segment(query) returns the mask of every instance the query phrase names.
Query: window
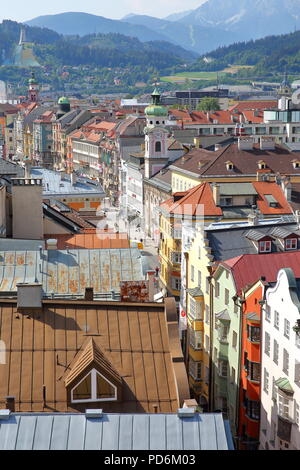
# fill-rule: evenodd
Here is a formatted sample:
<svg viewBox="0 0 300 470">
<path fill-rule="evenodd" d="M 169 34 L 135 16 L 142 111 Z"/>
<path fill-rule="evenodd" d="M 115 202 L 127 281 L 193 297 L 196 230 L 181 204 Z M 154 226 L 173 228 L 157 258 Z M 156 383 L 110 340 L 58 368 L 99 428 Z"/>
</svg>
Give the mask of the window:
<svg viewBox="0 0 300 470">
<path fill-rule="evenodd" d="M 225 324 L 220 323 L 220 325 L 218 329 L 219 335 L 219 340 L 222 342 L 227 342 L 228 340 L 229 327 L 224 325 Z"/>
<path fill-rule="evenodd" d="M 200 381 L 201 379 L 201 364 L 202 363 L 194 361 L 190 356 L 189 361 L 189 375 L 193 377 L 196 381 Z"/>
<path fill-rule="evenodd" d="M 283 353 L 283 372 L 285 372 L 288 376 L 289 372 L 289 354 L 284 348 Z"/>
<path fill-rule="evenodd" d="M 209 336 L 205 335 L 205 349 L 208 353 L 210 345 L 209 339 Z"/>
<path fill-rule="evenodd" d="M 253 381 L 260 382 L 261 366 L 259 363 L 252 362 L 248 361 L 248 368 L 247 366 L 248 372 L 248 379 Z"/>
<path fill-rule="evenodd" d="M 285 250 L 296 250 L 297 248 L 297 239 L 286 239 L 285 242 Z"/>
<path fill-rule="evenodd" d="M 222 377 L 227 377 L 228 371 L 228 363 L 227 361 L 219 360 L 218 368 L 219 372 L 219 375 Z"/>
<path fill-rule="evenodd" d="M 268 395 L 269 391 L 269 373 L 265 367 L 264 369 L 264 377 L 263 388 L 264 390 Z"/>
<path fill-rule="evenodd" d="M 279 312 L 275 311 L 274 314 L 274 327 L 277 329 L 279 329 Z"/>
<path fill-rule="evenodd" d="M 229 290 L 225 288 L 225 305 L 228 305 L 229 303 Z"/>
<path fill-rule="evenodd" d="M 286 319 L 284 319 L 284 336 L 289 339 L 290 337 L 290 322 Z"/>
<path fill-rule="evenodd" d="M 206 279 L 206 293 L 209 293 L 210 291 L 210 284 L 208 276 Z"/>
<path fill-rule="evenodd" d="M 189 300 L 189 306 L 190 306 L 188 314 L 194 320 L 202 320 L 202 316 L 201 303 L 190 297 Z"/>
<path fill-rule="evenodd" d="M 182 279 L 178 278 L 173 277 L 172 280 L 172 288 L 177 291 L 180 291 L 181 289 L 181 280 Z"/>
<path fill-rule="evenodd" d="M 233 332 L 232 337 L 232 346 L 235 350 L 237 346 L 237 334 L 234 330 Z"/>
<path fill-rule="evenodd" d="M 236 374 L 235 368 L 232 367 L 231 370 L 231 383 L 234 384 L 235 384 Z"/>
<path fill-rule="evenodd" d="M 274 339 L 273 348 L 273 359 L 274 363 L 278 365 L 279 351 L 279 343 L 275 340 Z"/>
<path fill-rule="evenodd" d="M 296 332 L 295 335 L 295 344 L 299 349 L 300 347 L 300 334 L 299 336 Z"/>
<path fill-rule="evenodd" d="M 284 394 L 278 393 L 278 410 L 279 416 L 289 419 L 291 418 L 290 413 L 290 406 L 292 402 L 292 400 Z"/>
<path fill-rule="evenodd" d="M 260 253 L 264 253 L 271 252 L 271 241 L 260 241 L 259 244 L 259 251 Z"/>
<path fill-rule="evenodd" d="M 111 401 L 117 399 L 116 387 L 112 384 L 99 373 L 94 369 L 86 376 L 86 377 L 82 379 L 80 383 L 74 387 L 71 391 L 71 400 L 73 403 L 101 401 Z"/>
<path fill-rule="evenodd" d="M 178 264 L 182 263 L 181 262 L 181 252 L 173 252 L 172 255 L 173 263 Z"/>
<path fill-rule="evenodd" d="M 201 271 L 198 271 L 198 286 L 201 287 Z"/>
<path fill-rule="evenodd" d="M 219 297 L 220 293 L 220 286 L 219 282 L 216 282 L 215 285 L 215 296 L 218 297 Z"/>
<path fill-rule="evenodd" d="M 270 343 L 271 339 L 270 338 L 270 334 L 266 332 L 265 333 L 265 340 L 264 351 L 266 355 L 270 356 Z"/>
<path fill-rule="evenodd" d="M 248 340 L 252 342 L 260 342 L 260 327 L 256 327 L 248 325 L 247 326 Z"/>
<path fill-rule="evenodd" d="M 294 418 L 296 424 L 299 426 L 299 417 L 300 409 L 299 402 L 298 404 L 296 400 L 295 401 Z"/>
<path fill-rule="evenodd" d="M 277 389 L 275 377 L 273 375 L 272 384 L 272 397 L 273 401 L 277 402 Z"/>
<path fill-rule="evenodd" d="M 205 321 L 208 325 L 210 322 L 210 309 L 208 305 L 206 305 L 205 308 Z"/>
<path fill-rule="evenodd" d="M 190 343 L 190 345 L 194 348 L 192 349 L 198 350 L 202 349 L 203 333 L 200 331 L 196 331 L 192 329 L 189 329 Z"/>
<path fill-rule="evenodd" d="M 195 282 L 194 281 L 194 278 L 195 270 L 193 265 L 191 265 L 191 281 Z"/>
<path fill-rule="evenodd" d="M 260 418 L 260 402 L 256 401 L 247 400 L 246 408 L 247 410 L 246 412 L 249 418 L 250 417 L 252 419 L 259 420 Z"/>
<path fill-rule="evenodd" d="M 161 142 L 159 141 L 158 140 L 155 144 L 155 152 L 161 152 Z"/>
<path fill-rule="evenodd" d="M 269 305 L 266 305 L 265 313 L 265 317 L 266 321 L 271 322 L 271 309 Z"/>
</svg>

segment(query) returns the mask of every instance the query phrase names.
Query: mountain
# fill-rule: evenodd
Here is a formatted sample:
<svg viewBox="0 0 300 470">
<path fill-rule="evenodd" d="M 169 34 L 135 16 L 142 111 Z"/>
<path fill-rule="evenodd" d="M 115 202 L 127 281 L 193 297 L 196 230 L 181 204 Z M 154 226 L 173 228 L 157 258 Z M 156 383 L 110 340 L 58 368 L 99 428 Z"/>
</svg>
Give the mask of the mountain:
<svg viewBox="0 0 300 470">
<path fill-rule="evenodd" d="M 239 37 L 239 40 L 243 40 L 261 38 L 269 35 L 287 33 L 300 29 L 300 0 L 208 0 L 189 14 L 184 16 L 178 21 L 183 24 L 189 24 L 216 29 L 222 29 L 228 32 L 236 33 Z"/>
<path fill-rule="evenodd" d="M 203 26 L 199 26 L 192 24 L 187 24 L 176 21 L 168 21 L 164 19 L 159 19 L 154 17 L 143 15 L 136 15 L 134 16 L 130 16 L 126 21 L 136 26 L 138 25 L 142 25 L 154 31 L 158 34 L 162 34 L 166 37 L 168 41 L 179 44 L 186 49 L 191 50 L 199 54 L 206 52 L 221 45 L 228 45 L 239 40 L 238 34 L 232 32 L 223 30 L 219 28 L 215 28 L 212 33 L 212 27 Z"/>
<path fill-rule="evenodd" d="M 163 18 L 168 21 L 178 21 L 182 19 L 191 13 L 192 13 L 193 10 L 189 10 L 180 13 L 176 13 L 166 16 L 168 17 Z M 131 15 L 129 16 L 133 16 L 135 15 Z"/>
<path fill-rule="evenodd" d="M 157 40 L 164 41 L 169 39 L 162 33 L 158 33 L 151 30 L 143 25 L 134 25 L 124 21 L 108 19 L 103 17 L 85 13 L 77 12 L 70 12 L 53 15 L 40 16 L 31 20 L 26 22 L 27 25 L 48 28 L 60 34 L 67 35 L 76 35 L 83 36 L 95 33 L 107 34 L 108 33 L 116 33 L 125 35 L 131 37 L 136 37 L 142 41 L 150 41 Z"/>
<path fill-rule="evenodd" d="M 288 74 L 300 74 L 300 51 L 299 47 L 300 41 L 300 30 L 293 33 L 283 35 L 271 36 L 253 41 L 243 42 L 237 43 L 227 47 L 220 48 L 207 54 L 213 61 L 208 64 L 204 63 L 205 56 L 200 57 L 197 62 L 190 68 L 196 70 L 202 69 L 211 70 L 221 70 L 229 65 L 241 65 L 254 66 L 256 69 L 245 70 L 241 71 L 244 76 L 248 74 L 254 76 L 258 73 L 265 75 L 269 75 L 273 73 L 278 73 L 283 74 L 286 67 Z"/>
</svg>

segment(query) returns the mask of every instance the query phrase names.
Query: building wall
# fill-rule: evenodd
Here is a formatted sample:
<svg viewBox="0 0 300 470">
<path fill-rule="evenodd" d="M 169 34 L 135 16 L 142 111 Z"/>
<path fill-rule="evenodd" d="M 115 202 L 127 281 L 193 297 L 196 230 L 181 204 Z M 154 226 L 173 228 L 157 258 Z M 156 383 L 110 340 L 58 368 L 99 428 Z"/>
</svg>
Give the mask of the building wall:
<svg viewBox="0 0 300 470">
<path fill-rule="evenodd" d="M 42 185 L 38 183 L 31 184 L 31 181 L 37 181 L 29 179 L 29 180 L 24 179 L 22 181 L 27 183 L 21 185 L 13 184 L 12 189 L 12 200 L 13 222 L 13 238 L 36 239 L 43 239 L 43 220 L 42 197 Z"/>
<path fill-rule="evenodd" d="M 6 237 L 6 188 L 5 186 L 1 186 L 0 189 L 0 238 L 5 237 Z"/>
<path fill-rule="evenodd" d="M 295 279 L 285 268 L 279 272 L 277 282 L 274 288 L 269 288 L 266 293 L 266 303 L 263 310 L 262 323 L 262 379 L 261 404 L 260 449 L 278 450 L 283 449 L 300 449 L 299 411 L 300 401 L 300 384 L 299 375 L 300 353 L 300 341 L 293 329 L 300 316 L 299 310 L 300 306 Z M 283 416 L 283 411 L 280 405 L 280 389 L 273 383 L 281 378 L 288 379 L 294 393 L 289 396 L 287 409 L 288 415 L 285 419 L 285 426 L 290 427 L 290 439 L 284 439 L 278 436 L 280 421 L 279 416 Z M 274 362 L 274 340 L 278 345 L 278 360 Z M 284 365 L 284 349 L 288 354 L 288 370 Z M 266 334 L 270 334 L 270 349 L 266 348 Z M 289 335 L 285 330 L 285 320 L 289 320 Z M 275 311 L 279 314 L 278 326 L 275 326 Z"/>
</svg>

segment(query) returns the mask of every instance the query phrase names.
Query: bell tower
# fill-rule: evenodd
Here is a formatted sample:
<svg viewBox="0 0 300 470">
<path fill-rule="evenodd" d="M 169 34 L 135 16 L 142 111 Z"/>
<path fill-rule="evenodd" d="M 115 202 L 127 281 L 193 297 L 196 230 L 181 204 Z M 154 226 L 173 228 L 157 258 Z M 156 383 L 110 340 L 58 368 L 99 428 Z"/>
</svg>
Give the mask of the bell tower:
<svg viewBox="0 0 300 470">
<path fill-rule="evenodd" d="M 145 135 L 145 177 L 150 178 L 162 168 L 165 166 L 169 159 L 168 154 L 168 137 L 169 133 L 165 126 L 168 115 L 168 111 L 160 102 L 160 93 L 156 88 L 151 96 L 153 103 L 145 109 L 146 119 L 146 127 L 144 131 Z"/>
<path fill-rule="evenodd" d="M 38 102 L 39 98 L 39 85 L 35 77 L 35 73 L 33 71 L 29 80 L 28 98 L 30 102 Z"/>
</svg>

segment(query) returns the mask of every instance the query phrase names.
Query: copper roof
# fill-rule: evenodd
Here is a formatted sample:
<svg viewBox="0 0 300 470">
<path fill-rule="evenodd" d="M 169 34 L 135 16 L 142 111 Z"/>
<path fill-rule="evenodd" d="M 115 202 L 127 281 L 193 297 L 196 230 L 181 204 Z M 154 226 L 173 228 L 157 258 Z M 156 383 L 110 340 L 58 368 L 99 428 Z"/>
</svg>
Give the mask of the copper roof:
<svg viewBox="0 0 300 470">
<path fill-rule="evenodd" d="M 155 404 L 159 413 L 175 412 L 185 399 L 189 399 L 189 388 L 178 333 L 178 325 L 174 318 L 176 314 L 175 302 L 171 303 L 167 299 L 165 304 L 144 303 L 44 301 L 41 313 L 27 311 L 29 315 L 17 313 L 17 303 L 10 300 L 0 302 L 0 323 L 1 339 L 6 344 L 6 364 L 1 366 L 0 395 L 0 408 L 5 408 L 5 396 L 15 396 L 16 412 L 52 412 L 83 411 L 87 408 L 99 408 L 99 403 L 72 403 L 67 401 L 66 377 L 80 365 L 80 349 L 85 356 L 92 351 L 97 362 L 102 362 L 101 374 L 106 370 L 120 378 L 122 390 L 120 401 L 101 401 L 101 407 L 106 412 L 124 413 L 137 412 L 154 412 Z M 45 403 L 43 403 L 43 384 L 45 388 Z M 93 364 L 94 368 L 98 369 L 98 365 Z"/>
</svg>

